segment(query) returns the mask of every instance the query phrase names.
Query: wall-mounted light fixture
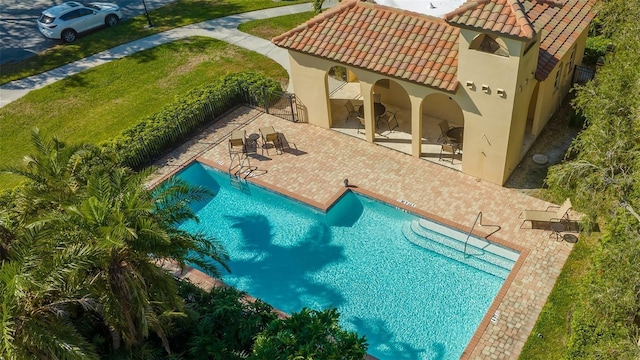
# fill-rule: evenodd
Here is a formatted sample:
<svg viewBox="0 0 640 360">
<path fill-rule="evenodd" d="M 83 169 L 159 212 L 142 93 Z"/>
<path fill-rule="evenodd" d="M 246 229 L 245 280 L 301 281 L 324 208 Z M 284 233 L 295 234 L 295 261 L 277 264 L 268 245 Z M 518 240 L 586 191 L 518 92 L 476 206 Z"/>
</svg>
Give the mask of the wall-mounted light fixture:
<svg viewBox="0 0 640 360">
<path fill-rule="evenodd" d="M 506 93 L 504 89 L 498 88 L 497 91 L 498 96 L 505 97 L 506 95 Z"/>
<path fill-rule="evenodd" d="M 482 87 L 482 91 L 486 93 L 489 93 L 490 89 L 489 91 L 489 86 L 485 84 L 483 84 Z"/>
</svg>

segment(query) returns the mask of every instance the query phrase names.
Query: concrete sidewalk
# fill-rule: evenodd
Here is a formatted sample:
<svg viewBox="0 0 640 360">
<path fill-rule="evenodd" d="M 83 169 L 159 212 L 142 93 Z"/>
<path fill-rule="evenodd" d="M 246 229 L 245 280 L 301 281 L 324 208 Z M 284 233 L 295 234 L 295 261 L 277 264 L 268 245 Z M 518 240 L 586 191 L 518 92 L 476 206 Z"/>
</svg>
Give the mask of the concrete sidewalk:
<svg viewBox="0 0 640 360">
<path fill-rule="evenodd" d="M 215 19 L 170 30 L 133 41 L 43 73 L 8 83 L 0 86 L 0 108 L 18 99 L 33 90 L 39 89 L 64 78 L 120 58 L 170 42 L 194 36 L 204 36 L 221 40 L 240 47 L 260 53 L 274 60 L 290 73 L 290 67 L 287 51 L 274 45 L 270 41 L 247 34 L 236 29 L 239 24 L 250 21 L 275 17 L 303 12 L 312 11 L 312 3 L 301 4 L 254 11 Z M 336 0 L 328 0 L 323 7 L 328 7 L 334 5 Z M 292 86 L 290 82 L 287 91 L 292 92 Z"/>
</svg>

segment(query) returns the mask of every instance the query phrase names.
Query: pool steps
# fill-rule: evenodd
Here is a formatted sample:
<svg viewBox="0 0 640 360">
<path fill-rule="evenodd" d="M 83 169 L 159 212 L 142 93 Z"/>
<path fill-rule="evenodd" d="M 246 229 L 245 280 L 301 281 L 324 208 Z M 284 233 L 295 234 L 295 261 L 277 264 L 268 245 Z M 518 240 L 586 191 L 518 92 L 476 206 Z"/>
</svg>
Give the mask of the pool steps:
<svg viewBox="0 0 640 360">
<path fill-rule="evenodd" d="M 505 280 L 518 257 L 519 253 L 474 236 L 469 237 L 465 252 L 465 242 L 467 238 L 467 234 L 425 219 L 418 219 L 405 223 L 402 230 L 405 238 L 416 245 L 450 258 L 501 278 Z"/>
</svg>

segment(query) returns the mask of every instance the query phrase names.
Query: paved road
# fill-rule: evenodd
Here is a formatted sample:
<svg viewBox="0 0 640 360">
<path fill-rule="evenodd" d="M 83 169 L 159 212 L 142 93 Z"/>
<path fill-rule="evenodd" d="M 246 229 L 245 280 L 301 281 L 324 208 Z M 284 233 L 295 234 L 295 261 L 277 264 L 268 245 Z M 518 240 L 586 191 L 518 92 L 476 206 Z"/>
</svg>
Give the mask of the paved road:
<svg viewBox="0 0 640 360">
<path fill-rule="evenodd" d="M 96 66 L 169 42 L 192 36 L 203 36 L 215 38 L 243 48 L 257 52 L 266 56 L 279 63 L 285 70 L 290 71 L 289 56 L 287 50 L 277 47 L 269 41 L 238 31 L 237 26 L 243 22 L 275 17 L 312 10 L 311 2 L 295 5 L 259 10 L 215 19 L 170 30 L 133 41 L 102 52 L 46 72 L 0 85 L 0 108 L 32 91 L 43 87 L 54 82 Z M 327 0 L 323 6 L 327 7 L 335 5 L 335 0 Z M 290 83 L 287 91 L 293 92 L 292 84 Z"/>
<path fill-rule="evenodd" d="M 49 48 L 61 42 L 49 39 L 41 35 L 37 29 L 36 21 L 42 11 L 47 8 L 63 2 L 62 0 L 0 0 L 0 64 L 19 61 Z M 121 8 L 125 19 L 144 13 L 142 0 L 104 0 L 118 4 Z M 145 0 L 148 9 L 154 9 L 175 0 Z"/>
</svg>

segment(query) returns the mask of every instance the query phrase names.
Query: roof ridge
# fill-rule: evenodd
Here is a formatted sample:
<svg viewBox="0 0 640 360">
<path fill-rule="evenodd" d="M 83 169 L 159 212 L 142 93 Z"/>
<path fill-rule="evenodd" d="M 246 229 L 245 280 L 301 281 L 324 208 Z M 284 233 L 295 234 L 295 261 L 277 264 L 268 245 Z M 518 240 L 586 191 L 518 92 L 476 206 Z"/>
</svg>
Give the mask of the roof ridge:
<svg viewBox="0 0 640 360">
<path fill-rule="evenodd" d="M 271 42 L 277 42 L 287 37 L 292 33 L 299 31 L 312 27 L 328 18 L 349 8 L 354 7 L 359 3 L 359 0 L 347 0 L 340 2 L 326 11 L 322 12 L 298 26 L 282 34 L 271 39 Z"/>
<path fill-rule="evenodd" d="M 534 2 L 547 4 L 551 6 L 564 6 L 566 2 L 566 0 L 530 0 L 528 1 Z"/>
<path fill-rule="evenodd" d="M 531 21 L 527 15 L 521 0 L 503 0 L 507 6 L 516 22 L 516 26 L 520 28 L 521 36 L 520 37 L 533 38 L 536 33 L 535 29 Z M 466 13 L 472 12 L 478 8 L 492 2 L 499 2 L 499 0 L 476 0 L 474 1 L 468 1 L 453 11 L 446 14 L 442 17 L 445 21 L 451 21 L 458 16 L 462 16 Z M 545 1 L 555 1 L 553 0 L 542 0 Z M 530 0 L 534 2 L 538 0 Z"/>
<path fill-rule="evenodd" d="M 449 20 L 456 16 L 461 15 L 466 12 L 474 9 L 480 5 L 484 5 L 492 0 L 477 0 L 475 1 L 469 1 L 463 4 L 459 7 L 452 11 L 446 14 L 441 17 L 445 20 Z"/>
<path fill-rule="evenodd" d="M 516 19 L 524 35 L 528 38 L 532 38 L 536 32 L 531 22 L 524 9 L 523 3 L 519 0 L 507 0 L 510 2 L 511 8 Z"/>
</svg>

